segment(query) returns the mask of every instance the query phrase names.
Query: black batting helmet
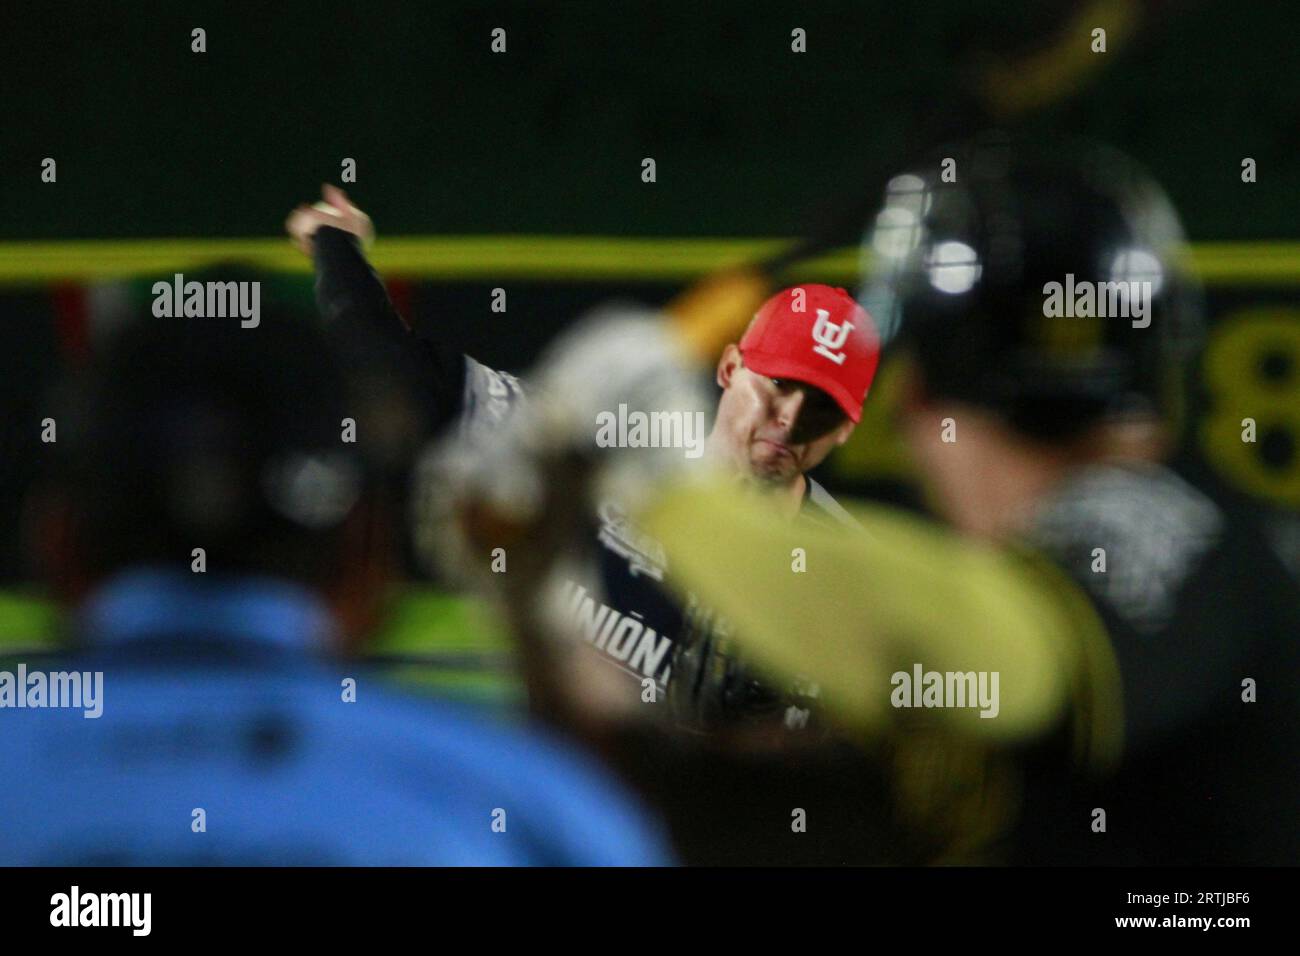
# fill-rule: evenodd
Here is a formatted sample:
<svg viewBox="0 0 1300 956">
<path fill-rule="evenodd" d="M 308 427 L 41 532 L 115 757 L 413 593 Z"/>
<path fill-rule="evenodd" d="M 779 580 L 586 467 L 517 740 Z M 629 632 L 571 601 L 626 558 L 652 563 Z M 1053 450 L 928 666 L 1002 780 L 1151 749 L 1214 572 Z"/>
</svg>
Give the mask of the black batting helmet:
<svg viewBox="0 0 1300 956">
<path fill-rule="evenodd" d="M 864 243 L 865 286 L 859 299 L 876 319 L 884 338 L 905 346 L 917 362 L 928 393 L 995 409 L 1020 431 L 1038 438 L 1067 438 L 1099 419 L 1160 411 L 1180 356 L 1194 343 L 1200 324 L 1199 292 L 1187 269 L 1179 219 L 1161 188 L 1127 157 L 1099 145 L 1073 143 L 1050 149 L 990 133 L 892 178 Z"/>
</svg>

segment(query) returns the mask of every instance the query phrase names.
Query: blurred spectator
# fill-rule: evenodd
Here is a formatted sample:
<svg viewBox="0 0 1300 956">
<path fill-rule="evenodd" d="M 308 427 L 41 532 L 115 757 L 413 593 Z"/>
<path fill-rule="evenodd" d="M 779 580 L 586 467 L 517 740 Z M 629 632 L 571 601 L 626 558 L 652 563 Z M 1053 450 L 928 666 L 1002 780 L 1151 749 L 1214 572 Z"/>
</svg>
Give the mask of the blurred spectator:
<svg viewBox="0 0 1300 956">
<path fill-rule="evenodd" d="M 664 863 L 668 859 L 651 823 L 617 786 L 566 746 L 524 730 L 500 727 L 450 706 L 399 697 L 348 657 L 374 624 L 394 558 L 385 487 L 365 433 L 350 434 L 357 401 L 324 338 L 313 327 L 264 313 L 257 329 L 210 317 L 137 321 L 118 335 L 65 394 L 53 462 L 32 503 L 36 549 L 57 598 L 75 609 L 74 655 L 25 664 L 26 681 L 0 673 L 0 777 L 17 784 L 0 790 L 0 864 L 270 864 L 631 865 Z M 35 697 L 32 684 L 58 672 L 82 674 L 86 706 L 56 708 L 58 694 Z"/>
</svg>

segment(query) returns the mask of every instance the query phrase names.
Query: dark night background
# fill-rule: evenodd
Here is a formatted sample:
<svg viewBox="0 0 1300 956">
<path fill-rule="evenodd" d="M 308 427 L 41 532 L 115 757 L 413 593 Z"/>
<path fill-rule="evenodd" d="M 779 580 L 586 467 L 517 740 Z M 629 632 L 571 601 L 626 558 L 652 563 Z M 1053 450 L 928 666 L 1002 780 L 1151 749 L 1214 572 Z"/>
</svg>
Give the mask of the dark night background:
<svg viewBox="0 0 1300 956">
<path fill-rule="evenodd" d="M 288 205 L 337 177 L 342 156 L 358 159 L 357 194 L 386 233 L 584 233 L 618 235 L 786 236 L 805 230 L 808 208 L 868 188 L 939 135 L 999 114 L 985 88 L 1005 75 L 1022 94 L 1034 85 L 1034 56 L 1073 31 L 1088 67 L 1045 104 L 1015 118 L 1044 135 L 1081 132 L 1119 145 L 1151 167 L 1174 196 L 1195 239 L 1283 238 L 1294 235 L 1300 185 L 1300 81 L 1297 77 L 1294 4 L 1283 2 L 942 2 L 368 3 L 310 3 L 9 4 L 0 31 L 4 92 L 0 239 L 276 235 Z M 1108 53 L 1091 54 L 1075 19 L 1109 28 Z M 1262 170 L 1257 189 L 1240 188 L 1241 157 L 1255 156 Z M 59 186 L 46 189 L 35 172 L 46 155 L 59 159 Z M 637 175 L 642 157 L 656 157 L 660 180 L 648 190 Z M 497 26 L 507 29 L 508 53 L 491 54 L 488 33 Z M 189 52 L 193 27 L 207 29 L 207 53 Z M 807 30 L 808 53 L 792 54 L 790 30 Z M 1048 56 L 1049 72 L 1068 58 Z"/>
</svg>

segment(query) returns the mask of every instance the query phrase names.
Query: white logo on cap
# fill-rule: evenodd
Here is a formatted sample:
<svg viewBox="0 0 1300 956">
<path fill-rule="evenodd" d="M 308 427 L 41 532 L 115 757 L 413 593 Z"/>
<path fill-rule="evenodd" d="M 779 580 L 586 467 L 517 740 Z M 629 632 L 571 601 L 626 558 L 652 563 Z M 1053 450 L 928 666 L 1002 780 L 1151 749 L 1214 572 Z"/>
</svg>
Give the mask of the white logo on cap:
<svg viewBox="0 0 1300 956">
<path fill-rule="evenodd" d="M 824 356 L 838 365 L 842 365 L 846 357 L 846 353 L 840 351 L 854 327 L 851 322 L 846 321 L 838 325 L 830 321 L 830 312 L 824 309 L 817 309 L 817 318 L 812 331 L 813 337 L 818 344 L 814 347 L 815 352 Z"/>
</svg>

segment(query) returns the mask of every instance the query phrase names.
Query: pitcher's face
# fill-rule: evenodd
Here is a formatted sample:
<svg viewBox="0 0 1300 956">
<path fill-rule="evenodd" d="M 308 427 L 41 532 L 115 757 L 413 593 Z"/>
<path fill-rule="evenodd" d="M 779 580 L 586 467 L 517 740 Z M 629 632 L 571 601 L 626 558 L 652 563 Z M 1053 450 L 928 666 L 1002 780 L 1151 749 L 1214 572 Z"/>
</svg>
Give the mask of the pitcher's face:
<svg viewBox="0 0 1300 956">
<path fill-rule="evenodd" d="M 802 382 L 761 376 L 744 367 L 738 347 L 728 345 L 717 367 L 717 381 L 723 390 L 710 442 L 712 449 L 737 469 L 759 481 L 785 484 L 820 464 L 834 448 L 844 443 L 853 431 L 853 424 L 828 394 Z"/>
</svg>

